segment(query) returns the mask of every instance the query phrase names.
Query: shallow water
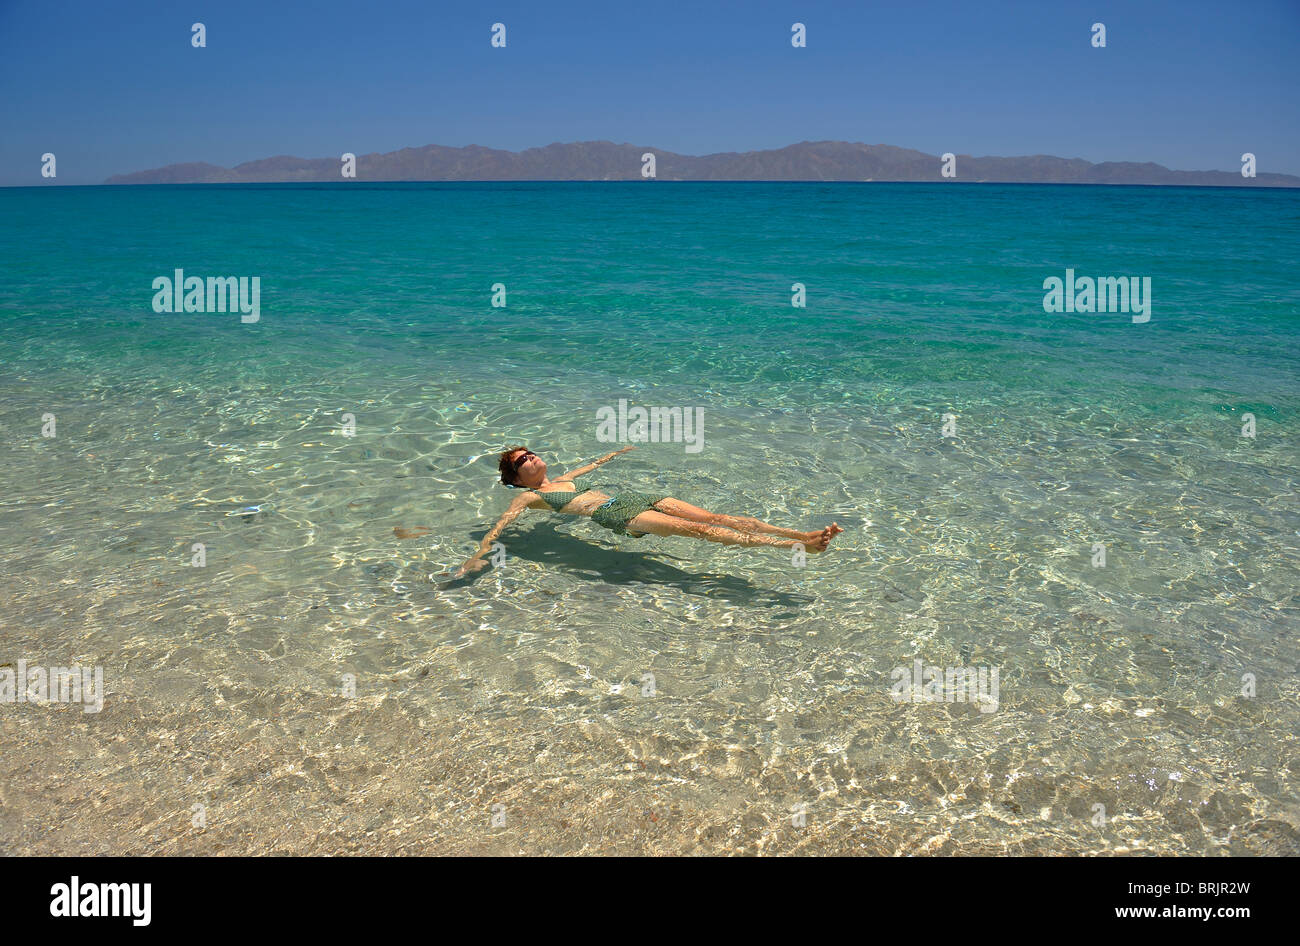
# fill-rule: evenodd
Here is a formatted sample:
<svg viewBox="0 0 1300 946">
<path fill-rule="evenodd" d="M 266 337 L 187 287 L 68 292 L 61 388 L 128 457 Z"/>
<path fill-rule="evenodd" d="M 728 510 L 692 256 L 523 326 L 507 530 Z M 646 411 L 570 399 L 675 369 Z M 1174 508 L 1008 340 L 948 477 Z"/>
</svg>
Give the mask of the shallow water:
<svg viewBox="0 0 1300 946">
<path fill-rule="evenodd" d="M 0 239 L 10 278 L 0 290 L 3 552 L 0 664 L 103 666 L 105 708 L 0 703 L 0 735 L 23 752 L 0 786 L 0 849 L 10 853 L 149 852 L 1299 853 L 1296 756 L 1300 554 L 1298 373 L 1300 194 L 1282 191 L 1000 186 L 651 183 L 10 189 L 0 192 Z M 511 498 L 495 480 L 496 452 L 526 442 L 558 471 L 618 447 L 597 441 L 596 411 L 619 402 L 703 411 L 704 450 L 644 443 L 592 479 L 798 528 L 844 525 L 831 553 L 795 567 L 788 552 L 614 535 L 585 521 L 531 511 L 504 535 L 505 563 L 469 582 L 438 575 L 467 556 Z M 1152 277 L 1151 322 L 1120 314 L 1044 313 L 1042 281 L 1070 267 L 1080 274 Z M 153 313 L 151 281 L 179 267 L 189 274 L 261 276 L 261 315 Z M 997 706 L 893 700 L 891 672 L 916 660 L 942 668 L 998 668 Z M 794 281 L 807 285 L 807 309 L 789 306 Z M 490 307 L 495 282 L 508 287 L 507 308 Z"/>
</svg>

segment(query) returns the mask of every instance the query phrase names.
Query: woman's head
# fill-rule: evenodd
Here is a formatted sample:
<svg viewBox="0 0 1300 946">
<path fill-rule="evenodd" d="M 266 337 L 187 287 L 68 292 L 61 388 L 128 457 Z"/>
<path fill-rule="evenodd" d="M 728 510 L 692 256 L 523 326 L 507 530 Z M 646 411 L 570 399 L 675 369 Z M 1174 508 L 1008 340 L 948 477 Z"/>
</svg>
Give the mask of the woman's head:
<svg viewBox="0 0 1300 946">
<path fill-rule="evenodd" d="M 526 447 L 516 446 L 508 449 L 500 455 L 499 468 L 502 483 L 509 486 L 530 487 L 540 484 L 544 479 L 547 467 L 539 457 Z"/>
</svg>

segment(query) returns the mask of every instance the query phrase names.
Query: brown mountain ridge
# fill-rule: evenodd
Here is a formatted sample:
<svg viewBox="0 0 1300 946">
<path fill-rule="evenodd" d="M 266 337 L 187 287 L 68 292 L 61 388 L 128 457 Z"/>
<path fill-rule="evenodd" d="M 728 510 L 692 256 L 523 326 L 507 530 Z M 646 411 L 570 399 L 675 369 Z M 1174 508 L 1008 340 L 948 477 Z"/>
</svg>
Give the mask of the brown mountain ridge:
<svg viewBox="0 0 1300 946">
<path fill-rule="evenodd" d="M 642 154 L 654 153 L 658 181 L 935 181 L 1029 183 L 1128 184 L 1300 187 L 1300 176 L 1261 172 L 1254 178 L 1243 178 L 1240 171 L 1178 171 L 1148 162 L 1092 162 L 1041 155 L 1010 157 L 956 156 L 954 179 L 942 177 L 940 156 L 894 146 L 832 141 L 803 142 L 778 149 L 691 156 L 625 143 L 598 141 L 553 144 L 514 152 L 477 146 L 453 147 L 434 145 L 356 156 L 356 181 L 604 181 L 641 180 Z M 228 169 L 201 162 L 179 164 L 110 177 L 106 184 L 327 182 L 343 181 L 341 156 L 307 159 L 284 155 L 247 162 Z"/>
</svg>

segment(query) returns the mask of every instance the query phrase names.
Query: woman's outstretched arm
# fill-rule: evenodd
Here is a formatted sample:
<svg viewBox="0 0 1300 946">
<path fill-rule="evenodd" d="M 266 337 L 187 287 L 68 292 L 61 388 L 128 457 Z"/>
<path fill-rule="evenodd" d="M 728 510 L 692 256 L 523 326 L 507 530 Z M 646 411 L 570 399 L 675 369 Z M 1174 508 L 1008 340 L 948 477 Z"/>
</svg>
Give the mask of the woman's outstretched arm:
<svg viewBox="0 0 1300 946">
<path fill-rule="evenodd" d="M 566 472 L 561 476 L 557 478 L 556 482 L 568 481 L 578 476 L 584 475 L 589 472 L 608 462 L 617 456 L 634 449 L 634 447 L 630 445 L 620 450 L 608 454 L 598 459 L 571 471 Z"/>
<path fill-rule="evenodd" d="M 458 578 L 486 567 L 487 563 L 484 558 L 497 538 L 505 528 L 525 511 L 529 504 L 537 499 L 536 494 L 530 491 L 513 499 L 510 507 L 481 541 L 479 550 L 456 571 L 453 577 Z"/>
</svg>

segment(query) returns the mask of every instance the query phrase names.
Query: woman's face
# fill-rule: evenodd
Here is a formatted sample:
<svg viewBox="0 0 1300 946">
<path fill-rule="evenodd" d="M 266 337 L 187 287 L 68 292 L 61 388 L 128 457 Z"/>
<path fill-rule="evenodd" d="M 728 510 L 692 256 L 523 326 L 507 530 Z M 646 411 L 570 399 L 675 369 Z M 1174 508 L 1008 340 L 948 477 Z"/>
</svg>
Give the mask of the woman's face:
<svg viewBox="0 0 1300 946">
<path fill-rule="evenodd" d="M 533 485 L 542 482 L 547 469 L 546 464 L 535 454 L 528 450 L 521 450 L 512 455 L 511 461 L 514 465 L 516 480 L 524 485 Z"/>
</svg>

